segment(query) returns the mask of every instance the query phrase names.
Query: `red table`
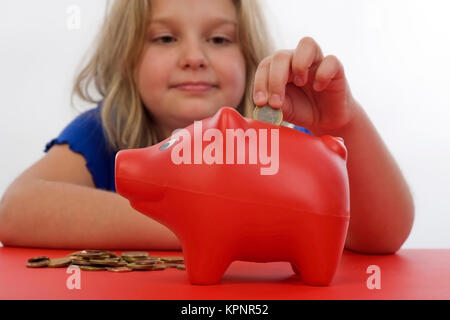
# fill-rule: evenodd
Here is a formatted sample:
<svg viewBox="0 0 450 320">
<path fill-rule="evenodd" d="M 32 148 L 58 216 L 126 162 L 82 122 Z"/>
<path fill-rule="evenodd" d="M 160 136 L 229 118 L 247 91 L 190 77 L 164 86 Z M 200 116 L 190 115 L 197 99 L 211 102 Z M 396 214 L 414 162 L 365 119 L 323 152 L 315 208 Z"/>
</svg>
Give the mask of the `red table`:
<svg viewBox="0 0 450 320">
<path fill-rule="evenodd" d="M 288 300 L 311 299 L 450 299 L 450 249 L 403 249 L 393 255 L 362 255 L 345 251 L 335 277 L 331 285 L 327 287 L 314 287 L 303 285 L 300 279 L 292 272 L 290 264 L 285 262 L 255 263 L 237 261 L 231 264 L 219 285 L 207 286 L 194 286 L 189 284 L 186 271 L 174 269 L 167 269 L 163 271 L 136 271 L 125 273 L 116 273 L 104 271 L 81 271 L 80 282 L 82 288 L 69 290 L 66 284 L 67 280 L 72 274 L 66 272 L 67 268 L 52 268 L 34 269 L 25 267 L 28 258 L 45 254 L 51 258 L 61 257 L 76 250 L 58 250 L 0 247 L 0 299 L 108 299 L 195 300 L 199 299 L 210 300 Z M 370 265 L 379 266 L 381 273 L 381 289 L 367 289 L 367 279 L 373 274 L 366 271 Z M 182 256 L 181 252 L 149 251 L 154 255 L 168 255 Z M 117 253 L 121 251 L 110 250 Z"/>
</svg>

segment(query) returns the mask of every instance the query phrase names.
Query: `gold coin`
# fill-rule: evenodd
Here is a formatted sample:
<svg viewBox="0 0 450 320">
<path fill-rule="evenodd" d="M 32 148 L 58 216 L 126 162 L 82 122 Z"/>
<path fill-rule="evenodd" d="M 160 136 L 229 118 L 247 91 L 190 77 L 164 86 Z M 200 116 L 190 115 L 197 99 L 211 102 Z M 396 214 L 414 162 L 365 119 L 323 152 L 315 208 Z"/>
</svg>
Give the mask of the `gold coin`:
<svg viewBox="0 0 450 320">
<path fill-rule="evenodd" d="M 112 272 L 129 272 L 133 271 L 129 268 L 125 266 L 122 266 L 118 267 L 107 267 L 106 270 Z"/>
<path fill-rule="evenodd" d="M 172 263 L 179 262 L 183 262 L 184 260 L 184 258 L 182 257 L 162 257 L 158 258 L 162 261 L 167 262 L 174 262 Z"/>
<path fill-rule="evenodd" d="M 78 251 L 71 254 L 69 255 L 72 256 L 76 256 L 86 258 L 101 258 L 107 256 L 109 256 L 109 251 L 103 250 L 81 250 L 83 251 Z"/>
<path fill-rule="evenodd" d="M 128 262 L 122 259 L 120 259 L 117 263 L 117 267 L 126 266 L 127 266 Z"/>
<path fill-rule="evenodd" d="M 127 265 L 127 267 L 133 270 L 152 270 L 153 265 L 139 265 L 137 264 L 131 263 Z"/>
<path fill-rule="evenodd" d="M 143 259 L 149 258 L 149 254 L 146 252 L 131 251 L 129 252 L 124 252 L 121 254 L 121 258 L 126 261 L 130 263 L 132 263 L 138 260 Z"/>
<path fill-rule="evenodd" d="M 51 259 L 48 265 L 48 267 L 52 268 L 52 267 L 56 268 L 63 267 L 70 265 L 73 259 L 70 257 L 61 257 L 63 258 L 59 258 Z"/>
<path fill-rule="evenodd" d="M 120 262 L 120 259 L 108 258 L 106 259 L 90 259 L 89 262 L 92 265 L 98 265 L 116 267 L 114 266 L 119 266 Z"/>
<path fill-rule="evenodd" d="M 134 264 L 141 265 L 153 265 L 157 264 L 161 262 L 160 260 L 153 258 L 154 259 L 148 258 L 150 259 L 140 259 L 135 261 Z"/>
<path fill-rule="evenodd" d="M 97 255 L 98 254 L 102 254 L 106 251 L 102 250 L 98 250 L 94 249 L 94 250 L 89 249 L 85 249 L 83 250 L 74 252 L 69 255 L 73 255 L 76 256 L 80 255 L 93 254 Z"/>
<path fill-rule="evenodd" d="M 129 252 L 124 252 L 120 255 L 123 257 L 127 256 L 125 257 L 142 258 L 146 258 L 150 255 L 146 252 L 134 251 L 127 251 Z"/>
<path fill-rule="evenodd" d="M 41 268 L 48 267 L 49 261 L 50 260 L 47 260 L 43 261 L 45 260 L 38 262 L 28 262 L 26 266 L 26 267 L 33 268 Z"/>
<path fill-rule="evenodd" d="M 152 266 L 151 271 L 156 271 L 165 270 L 166 268 L 166 266 L 161 264 L 160 265 L 156 265 Z"/>
<path fill-rule="evenodd" d="M 177 264 L 176 267 L 177 269 L 182 270 L 186 270 L 186 266 L 183 264 Z"/>
<path fill-rule="evenodd" d="M 278 126 L 282 123 L 283 119 L 283 113 L 281 109 L 282 108 L 276 109 L 272 108 L 268 105 L 266 105 L 262 107 L 255 106 L 254 110 L 253 111 L 253 119 L 273 124 Z"/>
<path fill-rule="evenodd" d="M 83 251 L 77 251 L 72 253 L 71 253 L 67 256 L 79 256 L 77 255 Z"/>
<path fill-rule="evenodd" d="M 74 259 L 71 264 L 73 265 L 84 266 L 90 266 L 91 264 L 89 260 L 81 259 Z"/>
<path fill-rule="evenodd" d="M 134 258 L 135 257 L 122 256 L 121 259 L 122 259 L 128 263 L 133 263 L 139 260 L 146 259 L 146 257 L 142 257 Z"/>
<path fill-rule="evenodd" d="M 32 268 L 38 268 L 47 267 L 50 261 L 49 257 L 45 256 L 38 256 L 40 257 L 29 258 L 26 266 Z"/>
<path fill-rule="evenodd" d="M 106 270 L 106 267 L 92 266 L 86 266 L 82 265 L 78 267 L 80 268 L 80 269 L 84 271 L 102 271 Z"/>
<path fill-rule="evenodd" d="M 178 264 L 176 263 L 165 263 L 164 265 L 168 268 L 176 268 Z"/>
<path fill-rule="evenodd" d="M 35 257 L 28 259 L 28 262 L 39 262 L 43 260 L 47 260 L 51 259 L 47 256 L 37 256 L 39 257 Z"/>
<path fill-rule="evenodd" d="M 106 250 L 97 250 L 87 249 L 71 253 L 67 256 L 59 258 L 51 259 L 45 256 L 39 256 L 28 259 L 27 266 L 32 268 L 49 267 L 64 267 L 71 264 L 79 266 L 80 269 L 86 271 L 98 271 L 105 270 L 113 272 L 127 272 L 135 270 L 152 271 L 163 270 L 170 267 L 185 270 L 184 261 L 184 257 L 164 257 L 150 256 L 148 252 L 134 251 L 123 252 L 120 256 Z"/>
</svg>

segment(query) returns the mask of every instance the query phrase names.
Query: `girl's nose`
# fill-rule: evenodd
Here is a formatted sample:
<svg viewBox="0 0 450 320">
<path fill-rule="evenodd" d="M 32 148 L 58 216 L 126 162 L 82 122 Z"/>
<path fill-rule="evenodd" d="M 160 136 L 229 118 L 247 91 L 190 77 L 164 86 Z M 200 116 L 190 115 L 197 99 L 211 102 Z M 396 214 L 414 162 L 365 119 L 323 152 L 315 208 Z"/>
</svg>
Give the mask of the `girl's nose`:
<svg viewBox="0 0 450 320">
<path fill-rule="evenodd" d="M 184 69 L 189 68 L 193 69 L 204 68 L 208 65 L 207 57 L 199 41 L 186 41 L 185 45 L 184 45 L 180 54 L 180 66 Z"/>
</svg>

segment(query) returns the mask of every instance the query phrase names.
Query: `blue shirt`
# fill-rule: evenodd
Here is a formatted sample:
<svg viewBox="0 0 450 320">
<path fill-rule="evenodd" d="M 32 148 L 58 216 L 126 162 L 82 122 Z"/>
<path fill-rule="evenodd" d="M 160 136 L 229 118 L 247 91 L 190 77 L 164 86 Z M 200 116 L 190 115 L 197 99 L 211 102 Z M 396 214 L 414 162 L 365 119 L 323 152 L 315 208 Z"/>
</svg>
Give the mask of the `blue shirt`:
<svg viewBox="0 0 450 320">
<path fill-rule="evenodd" d="M 47 152 L 54 145 L 68 144 L 69 148 L 74 152 L 81 154 L 85 158 L 87 167 L 92 176 L 96 188 L 115 192 L 115 158 L 116 152 L 108 148 L 101 121 L 100 113 L 102 102 L 100 102 L 98 106 L 79 115 L 73 121 L 67 125 L 57 138 L 53 139 L 45 145 L 44 152 Z M 308 130 L 298 126 L 293 128 L 306 133 L 311 134 Z"/>
<path fill-rule="evenodd" d="M 106 137 L 103 132 L 100 114 L 101 102 L 96 108 L 86 111 L 75 118 L 72 122 L 67 125 L 57 138 L 53 139 L 45 145 L 44 152 L 47 152 L 54 145 L 68 144 L 69 148 L 74 152 L 81 154 L 86 159 L 86 165 L 92 176 L 96 188 L 115 192 L 115 151 L 109 149 L 106 142 Z"/>
</svg>

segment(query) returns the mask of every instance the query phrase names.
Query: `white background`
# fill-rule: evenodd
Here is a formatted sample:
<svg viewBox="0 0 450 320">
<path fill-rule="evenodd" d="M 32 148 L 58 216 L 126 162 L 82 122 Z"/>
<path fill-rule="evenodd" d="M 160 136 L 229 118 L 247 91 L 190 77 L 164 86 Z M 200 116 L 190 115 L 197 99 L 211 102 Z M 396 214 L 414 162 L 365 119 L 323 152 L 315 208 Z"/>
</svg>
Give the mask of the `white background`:
<svg viewBox="0 0 450 320">
<path fill-rule="evenodd" d="M 450 189 L 450 135 L 449 131 L 450 113 L 449 91 L 450 59 L 450 2 L 443 0 L 390 0 L 313 0 L 263 0 L 271 31 L 279 49 L 294 48 L 302 37 L 311 36 L 319 43 L 325 55 L 334 54 L 342 61 L 354 96 L 361 103 L 399 164 L 413 192 L 416 206 L 416 217 L 413 231 L 403 248 L 450 248 Z M 106 0 L 42 0 L 2 0 L 0 4 L 0 151 L 0 196 L 17 175 L 44 155 L 43 150 L 46 142 L 57 135 L 76 114 L 69 104 L 69 95 L 75 73 L 93 39 L 104 16 Z M 66 10 L 73 4 L 81 9 L 80 29 L 71 30 L 66 26 L 70 15 Z"/>
</svg>

